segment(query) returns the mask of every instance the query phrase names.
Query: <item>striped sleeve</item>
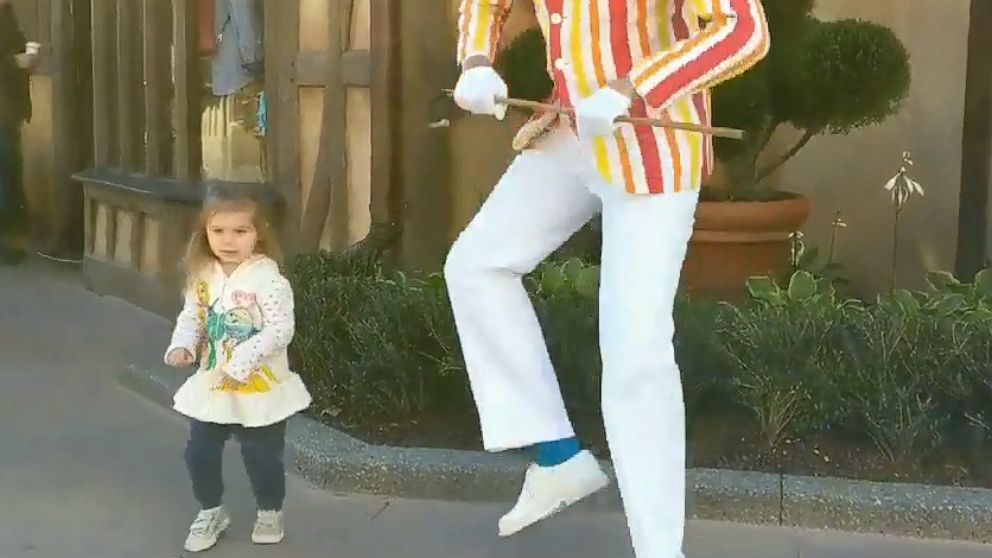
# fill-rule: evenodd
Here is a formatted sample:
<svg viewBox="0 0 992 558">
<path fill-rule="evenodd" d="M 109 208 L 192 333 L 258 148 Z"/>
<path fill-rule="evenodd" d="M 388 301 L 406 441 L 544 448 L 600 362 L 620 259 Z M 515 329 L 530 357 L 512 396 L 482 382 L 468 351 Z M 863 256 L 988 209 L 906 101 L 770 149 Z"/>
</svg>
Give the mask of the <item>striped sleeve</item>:
<svg viewBox="0 0 992 558">
<path fill-rule="evenodd" d="M 457 60 L 460 66 L 467 58 L 476 55 L 484 55 L 493 61 L 503 27 L 510 12 L 513 0 L 461 0 L 458 23 L 459 29 Z"/>
<path fill-rule="evenodd" d="M 682 96 L 711 87 L 737 76 L 753 66 L 767 54 L 769 46 L 768 26 L 760 0 L 691 0 L 694 15 L 704 21 L 705 25 L 701 31 L 644 60 L 631 70 L 629 77 L 639 95 L 651 106 L 664 108 Z"/>
</svg>

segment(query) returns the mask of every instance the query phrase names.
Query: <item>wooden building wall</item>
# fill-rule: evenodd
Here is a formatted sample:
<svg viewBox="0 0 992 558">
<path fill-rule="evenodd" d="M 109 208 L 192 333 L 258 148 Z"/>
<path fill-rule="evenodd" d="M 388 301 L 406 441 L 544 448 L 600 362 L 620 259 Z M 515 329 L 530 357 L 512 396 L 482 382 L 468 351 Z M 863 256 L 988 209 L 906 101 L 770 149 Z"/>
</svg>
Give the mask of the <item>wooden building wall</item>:
<svg viewBox="0 0 992 558">
<path fill-rule="evenodd" d="M 85 70 L 89 65 L 89 0 L 13 0 L 14 8 L 27 39 L 43 44 L 41 62 L 31 77 L 31 90 L 33 117 L 23 128 L 24 173 L 29 229 L 25 241 L 39 250 L 72 258 L 78 256 L 82 247 L 82 192 L 71 183 L 71 173 L 88 165 L 91 160 L 90 130 L 92 121 L 89 108 L 89 75 Z"/>
<path fill-rule="evenodd" d="M 514 157 L 508 145 L 520 119 L 500 123 L 464 115 L 440 94 L 457 80 L 454 52 L 458 0 L 265 0 L 266 94 L 270 103 L 264 190 L 282 200 L 285 243 L 290 252 L 344 248 L 365 237 L 387 248 L 408 268 L 438 270 L 449 246 Z M 117 295 L 170 314 L 178 300 L 179 260 L 191 218 L 203 195 L 200 67 L 195 48 L 197 0 L 13 0 L 28 35 L 51 50 L 31 84 L 36 116 L 24 130 L 29 207 L 35 226 L 32 234 L 39 247 L 61 246 L 83 252 L 86 279 L 93 290 Z M 896 153 L 913 143 L 931 208 L 956 209 L 959 155 L 946 146 L 961 145 L 959 124 L 939 131 L 909 122 L 920 107 L 940 106 L 947 121 L 960 120 L 964 66 L 917 64 L 914 91 L 904 114 L 882 126 L 845 137 L 818 139 L 775 178 L 785 187 L 805 190 L 823 210 L 811 222 L 807 237 L 822 240 L 823 216 L 864 194 L 890 166 L 881 161 L 865 180 L 820 180 L 842 154 L 867 141 Z M 966 0 L 956 0 L 941 9 L 922 9 L 933 0 L 887 0 L 872 8 L 871 19 L 892 26 L 906 41 L 914 58 L 928 55 L 921 45 L 953 43 L 955 55 L 965 53 Z M 883 222 L 884 199 L 868 214 L 868 203 L 847 213 L 853 229 Z M 935 226 L 916 228 L 913 234 L 945 239 L 941 254 L 950 254 L 956 221 L 946 220 Z M 843 254 L 860 282 L 869 284 L 878 270 L 862 261 L 872 255 L 862 250 Z M 517 0 L 506 39 L 533 23 L 529 1 Z M 925 10 L 928 37 L 907 39 L 907 17 Z M 845 0 L 821 0 L 821 16 L 857 15 Z M 948 265 L 947 258 L 918 258 L 914 266 Z M 932 72 L 957 74 L 958 80 L 925 79 Z M 969 96 L 969 106 L 982 107 L 987 95 Z M 843 196 L 837 185 L 858 189 L 858 196 Z M 935 251 L 916 238 L 909 249 Z M 430 125 L 447 118 L 448 128 Z"/>
<path fill-rule="evenodd" d="M 182 276 L 181 255 L 204 190 L 202 136 L 204 92 L 197 43 L 197 0 L 92 0 L 92 58 L 93 164 L 80 167 L 74 175 L 84 191 L 84 274 L 91 290 L 119 296 L 166 315 L 178 307 Z M 283 231 L 288 252 L 344 248 L 367 235 L 374 217 L 386 223 L 391 217 L 373 203 L 373 184 L 392 185 L 390 161 L 373 161 L 373 143 L 392 142 L 390 95 L 380 93 L 392 76 L 389 66 L 391 37 L 377 37 L 370 20 L 376 16 L 388 23 L 394 0 L 265 0 L 265 91 L 268 101 L 268 133 L 265 138 L 265 183 L 242 185 L 260 190 L 281 207 Z M 385 47 L 373 50 L 376 41 Z M 389 144 L 380 152 L 391 153 Z"/>
</svg>

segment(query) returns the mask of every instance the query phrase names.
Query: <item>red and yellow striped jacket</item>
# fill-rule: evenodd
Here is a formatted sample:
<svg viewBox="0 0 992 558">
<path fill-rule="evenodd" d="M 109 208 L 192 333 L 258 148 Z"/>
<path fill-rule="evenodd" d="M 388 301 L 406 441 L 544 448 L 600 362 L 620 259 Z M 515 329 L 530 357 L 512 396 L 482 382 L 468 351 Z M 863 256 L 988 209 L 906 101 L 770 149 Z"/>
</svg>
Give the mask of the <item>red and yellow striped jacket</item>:
<svg viewBox="0 0 992 558">
<path fill-rule="evenodd" d="M 537 18 L 547 44 L 548 71 L 555 84 L 553 101 L 569 107 L 614 79 L 629 78 L 639 94 L 629 114 L 710 125 L 710 88 L 747 70 L 768 54 L 769 33 L 760 0 L 534 0 Z M 712 138 L 694 133 L 621 124 L 614 136 L 594 139 L 595 165 L 604 179 L 633 193 L 649 194 L 698 189 L 713 167 Z M 473 55 L 485 55 L 494 60 L 501 31 L 514 0 L 462 0 L 459 21 L 458 63 Z"/>
</svg>

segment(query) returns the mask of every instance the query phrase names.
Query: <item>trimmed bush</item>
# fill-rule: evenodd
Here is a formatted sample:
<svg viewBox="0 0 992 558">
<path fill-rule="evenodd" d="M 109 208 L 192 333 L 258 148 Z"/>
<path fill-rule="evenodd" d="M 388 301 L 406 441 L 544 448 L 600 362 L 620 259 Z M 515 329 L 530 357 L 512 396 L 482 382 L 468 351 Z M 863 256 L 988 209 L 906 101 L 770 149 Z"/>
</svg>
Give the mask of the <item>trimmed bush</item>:
<svg viewBox="0 0 992 558">
<path fill-rule="evenodd" d="M 933 274 L 926 292 L 895 291 L 869 303 L 838 297 L 829 281 L 799 270 L 784 289 L 764 277 L 749 281 L 750 300 L 740 306 L 679 298 L 676 305 L 676 352 L 682 371 L 690 427 L 697 418 L 736 408 L 753 416 L 754 434 L 771 450 L 786 440 L 830 433 L 870 441 L 885 459 L 895 464 L 929 456 L 938 445 L 985 442 L 992 429 L 992 272 L 982 272 L 973 284 L 963 284 L 946 274 Z M 370 257 L 320 254 L 297 258 L 290 268 L 297 304 L 297 333 L 291 351 L 293 363 L 315 395 L 313 412 L 354 421 L 400 421 L 423 414 L 448 417 L 453 421 L 477 421 L 443 279 L 437 275 L 416 279 L 387 270 Z M 526 278 L 525 285 L 533 300 L 572 416 L 582 437 L 603 439 L 599 405 L 601 375 L 598 339 L 598 267 L 574 259 L 547 263 Z"/>
</svg>

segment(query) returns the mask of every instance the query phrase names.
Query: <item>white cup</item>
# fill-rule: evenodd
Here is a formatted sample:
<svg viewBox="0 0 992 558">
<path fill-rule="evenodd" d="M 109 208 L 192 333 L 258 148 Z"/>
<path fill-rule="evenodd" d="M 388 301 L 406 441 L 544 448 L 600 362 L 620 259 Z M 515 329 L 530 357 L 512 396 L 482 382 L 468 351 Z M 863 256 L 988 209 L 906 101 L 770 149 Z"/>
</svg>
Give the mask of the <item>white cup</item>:
<svg viewBox="0 0 992 558">
<path fill-rule="evenodd" d="M 26 54 L 31 55 L 36 55 L 40 52 L 41 44 L 37 42 L 27 42 L 25 46 L 26 46 L 26 51 L 25 49 Z"/>
</svg>

